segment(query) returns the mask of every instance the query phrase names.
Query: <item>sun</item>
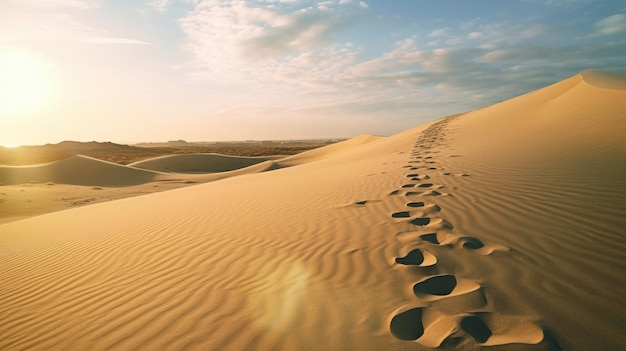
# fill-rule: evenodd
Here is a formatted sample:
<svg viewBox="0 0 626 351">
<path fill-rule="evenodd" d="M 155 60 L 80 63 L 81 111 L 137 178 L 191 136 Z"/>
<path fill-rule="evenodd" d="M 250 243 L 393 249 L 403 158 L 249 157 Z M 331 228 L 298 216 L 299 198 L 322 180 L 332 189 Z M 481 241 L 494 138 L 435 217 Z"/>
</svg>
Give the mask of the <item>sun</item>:
<svg viewBox="0 0 626 351">
<path fill-rule="evenodd" d="M 7 117 L 16 117 L 24 115 L 34 111 L 41 107 L 50 99 L 52 82 L 48 67 L 39 59 L 34 55 L 22 52 L 0 51 L 0 116 Z"/>
</svg>

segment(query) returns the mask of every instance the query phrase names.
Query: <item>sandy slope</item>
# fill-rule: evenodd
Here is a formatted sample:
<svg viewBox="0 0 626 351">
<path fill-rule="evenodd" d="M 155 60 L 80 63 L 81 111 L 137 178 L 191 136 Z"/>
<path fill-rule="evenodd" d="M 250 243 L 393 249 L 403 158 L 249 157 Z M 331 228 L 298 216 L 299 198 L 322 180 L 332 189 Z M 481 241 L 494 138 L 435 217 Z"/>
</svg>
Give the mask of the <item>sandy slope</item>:
<svg viewBox="0 0 626 351">
<path fill-rule="evenodd" d="M 318 151 L 297 166 L 264 173 L 243 175 L 192 187 L 78 208 L 0 225 L 0 349 L 125 349 L 163 349 L 426 350 L 442 345 L 453 349 L 534 350 L 620 350 L 626 342 L 622 322 L 626 313 L 623 241 L 626 166 L 623 121 L 626 90 L 619 80 L 589 71 L 553 86 L 485 109 L 438 121 L 394 136 Z"/>
<path fill-rule="evenodd" d="M 209 174 L 169 174 L 144 170 L 128 166 L 124 166 L 83 156 L 76 156 L 68 159 L 43 165 L 29 166 L 0 166 L 0 223 L 5 223 L 51 212 L 97 203 L 153 193 L 247 174 L 252 174 L 276 169 L 280 166 L 269 160 L 236 170 Z"/>
<path fill-rule="evenodd" d="M 378 138 L 370 136 L 361 136 L 352 139 L 333 144 L 325 148 L 304 152 L 296 156 L 240 157 L 212 154 L 188 154 L 159 157 L 124 166 L 84 156 L 76 156 L 63 160 L 40 165 L 22 166 L 0 166 L 0 223 L 6 223 L 34 216 L 71 208 L 179 188 L 195 184 L 219 180 L 231 177 L 268 171 L 309 162 L 350 150 Z M 101 143 L 89 143 L 89 145 L 78 145 L 99 147 Z M 62 143 L 56 146 L 66 146 L 73 143 Z M 117 147 L 112 143 L 113 153 Z"/>
</svg>

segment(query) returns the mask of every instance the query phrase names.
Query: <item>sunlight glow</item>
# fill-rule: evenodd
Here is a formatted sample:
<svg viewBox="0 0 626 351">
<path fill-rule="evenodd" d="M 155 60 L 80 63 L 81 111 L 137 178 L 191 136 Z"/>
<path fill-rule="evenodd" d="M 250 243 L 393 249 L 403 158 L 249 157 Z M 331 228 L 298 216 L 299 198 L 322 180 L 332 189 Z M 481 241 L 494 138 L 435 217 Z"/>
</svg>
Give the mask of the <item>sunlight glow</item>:
<svg viewBox="0 0 626 351">
<path fill-rule="evenodd" d="M 250 317 L 257 323 L 267 329 L 283 331 L 285 327 L 289 326 L 297 310 L 302 308 L 304 294 L 306 293 L 309 283 L 309 274 L 305 266 L 301 264 L 293 257 L 284 258 L 279 260 L 272 256 L 260 256 L 254 267 L 258 267 L 259 279 L 252 290 L 247 291 L 249 298 Z"/>
<path fill-rule="evenodd" d="M 0 53 L 0 116 L 7 117 L 17 117 L 32 112 L 40 107 L 50 99 L 52 90 L 52 83 L 50 75 L 46 66 L 35 56 L 31 54 L 20 52 L 5 51 Z"/>
</svg>

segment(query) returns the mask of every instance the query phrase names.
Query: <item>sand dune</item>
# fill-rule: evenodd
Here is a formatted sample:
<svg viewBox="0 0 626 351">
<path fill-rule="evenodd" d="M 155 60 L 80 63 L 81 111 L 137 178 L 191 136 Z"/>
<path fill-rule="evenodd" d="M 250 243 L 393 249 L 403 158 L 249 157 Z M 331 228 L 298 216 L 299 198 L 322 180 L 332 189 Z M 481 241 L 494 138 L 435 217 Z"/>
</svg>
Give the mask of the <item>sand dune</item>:
<svg viewBox="0 0 626 351">
<path fill-rule="evenodd" d="M 427 350 L 439 347 L 462 350 L 619 350 L 626 344 L 622 324 L 626 313 L 623 229 L 626 225 L 622 207 L 626 201 L 626 132 L 623 126 L 626 91 L 618 78 L 587 71 L 552 86 L 478 111 L 450 117 L 386 138 L 363 137 L 295 157 L 287 162 L 299 165 L 268 172 L 235 177 L 175 190 L 78 208 L 0 225 L 0 326 L 0 350 L 87 349 L 256 350 Z"/>
<path fill-rule="evenodd" d="M 0 166 L 0 183 L 5 184 L 19 184 L 31 182 L 51 182 L 63 184 L 110 186 L 128 186 L 140 184 L 152 181 L 158 178 L 159 174 L 155 172 L 133 168 L 88 157 L 80 156 L 73 156 L 63 160 L 41 165 L 31 166 Z"/>
<path fill-rule="evenodd" d="M 380 137 L 369 135 L 361 135 L 356 137 L 320 148 L 307 151 L 291 156 L 283 158 L 278 161 L 282 166 L 292 166 L 319 160 L 331 156 L 335 156 L 338 154 L 343 153 L 358 147 L 381 139 Z"/>
<path fill-rule="evenodd" d="M 160 173 L 111 163 L 83 156 L 76 156 L 72 158 L 43 165 L 10 167 L 0 165 L 0 223 L 5 223 L 38 215 L 86 205 L 174 189 L 201 183 L 273 170 L 281 167 L 277 163 L 268 160 L 243 168 L 231 171 L 205 174 Z"/>
<path fill-rule="evenodd" d="M 269 160 L 267 157 L 250 157 L 230 156 L 218 154 L 202 154 L 195 154 L 171 155 L 153 158 L 129 164 L 132 167 L 162 172 L 193 173 L 213 173 L 231 171 L 247 167 Z"/>
</svg>

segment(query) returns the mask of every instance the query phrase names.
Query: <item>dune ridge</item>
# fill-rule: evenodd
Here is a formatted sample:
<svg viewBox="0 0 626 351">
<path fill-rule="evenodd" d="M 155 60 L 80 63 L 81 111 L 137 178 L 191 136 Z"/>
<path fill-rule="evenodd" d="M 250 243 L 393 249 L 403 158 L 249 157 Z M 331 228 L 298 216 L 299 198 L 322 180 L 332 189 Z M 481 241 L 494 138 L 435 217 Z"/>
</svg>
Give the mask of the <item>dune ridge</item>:
<svg viewBox="0 0 626 351">
<path fill-rule="evenodd" d="M 0 225 L 0 303 L 0 349 L 79 349 L 298 350 L 338 349 L 395 350 L 429 350 L 439 347 L 458 350 L 619 350 L 626 342 L 621 323 L 626 312 L 623 243 L 622 232 L 626 225 L 621 209 L 626 200 L 624 149 L 626 137 L 621 127 L 626 90 L 600 88 L 601 83 L 588 84 L 580 74 L 554 85 L 493 106 L 435 121 L 387 138 L 363 137 L 291 160 L 294 166 L 148 195 L 87 206 Z"/>
</svg>

